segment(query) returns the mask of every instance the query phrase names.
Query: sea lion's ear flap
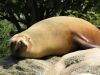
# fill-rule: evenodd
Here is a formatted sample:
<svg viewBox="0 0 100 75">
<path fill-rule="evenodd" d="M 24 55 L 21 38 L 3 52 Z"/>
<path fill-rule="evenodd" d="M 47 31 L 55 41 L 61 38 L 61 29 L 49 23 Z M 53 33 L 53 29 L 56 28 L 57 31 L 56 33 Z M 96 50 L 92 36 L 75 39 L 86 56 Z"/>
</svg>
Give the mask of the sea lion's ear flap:
<svg viewBox="0 0 100 75">
<path fill-rule="evenodd" d="M 79 33 L 75 32 L 72 32 L 73 40 L 75 42 L 79 44 L 79 45 L 85 49 L 89 48 L 100 47 L 96 45 L 94 45 L 92 44 L 90 40 L 87 39 L 89 38 L 87 38 L 83 35 Z"/>
<path fill-rule="evenodd" d="M 29 40 L 32 38 L 28 37 L 28 41 Z"/>
<path fill-rule="evenodd" d="M 23 35 L 22 37 L 27 40 L 29 41 L 31 38 L 27 35 Z"/>
</svg>

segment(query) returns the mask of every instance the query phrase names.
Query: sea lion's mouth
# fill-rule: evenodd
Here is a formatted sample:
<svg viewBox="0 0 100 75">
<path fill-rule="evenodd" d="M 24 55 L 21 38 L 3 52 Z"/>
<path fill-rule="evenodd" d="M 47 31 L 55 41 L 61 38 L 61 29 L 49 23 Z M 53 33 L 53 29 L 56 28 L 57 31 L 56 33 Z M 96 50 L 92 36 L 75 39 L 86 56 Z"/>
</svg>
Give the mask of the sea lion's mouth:
<svg viewBox="0 0 100 75">
<path fill-rule="evenodd" d="M 10 57 L 15 60 L 21 60 L 26 59 L 26 58 L 15 54 L 11 54 Z"/>
</svg>

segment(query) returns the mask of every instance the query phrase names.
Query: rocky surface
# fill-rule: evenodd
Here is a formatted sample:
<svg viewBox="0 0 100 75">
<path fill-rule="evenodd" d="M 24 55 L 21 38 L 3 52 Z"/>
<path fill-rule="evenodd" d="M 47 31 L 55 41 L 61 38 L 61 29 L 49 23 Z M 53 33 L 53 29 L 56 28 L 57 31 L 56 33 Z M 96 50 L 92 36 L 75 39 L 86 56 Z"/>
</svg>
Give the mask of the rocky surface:
<svg viewBox="0 0 100 75">
<path fill-rule="evenodd" d="M 89 49 L 81 51 L 79 51 L 67 54 L 63 56 L 60 60 L 61 61 L 59 61 L 53 66 L 52 67 L 52 68 L 48 70 L 48 72 L 44 75 L 100 75 L 100 49 L 98 48 L 92 48 L 94 49 Z"/>
<path fill-rule="evenodd" d="M 19 60 L 17 59 L 13 59 L 13 58 L 9 56 L 10 57 L 6 57 L 0 60 L 0 75 L 44 75 L 44 72 L 48 70 L 50 66 L 51 68 L 52 64 L 54 64 L 58 61 L 60 57 L 54 57 L 46 59 L 23 59 Z"/>
<path fill-rule="evenodd" d="M 98 48 L 94 48 L 92 49 L 86 50 L 74 52 L 73 53 L 69 53 L 61 57 L 54 56 L 43 59 L 20 59 L 22 60 L 15 59 L 9 56 L 9 57 L 2 58 L 0 61 L 0 75 L 100 75 L 100 49 Z"/>
</svg>

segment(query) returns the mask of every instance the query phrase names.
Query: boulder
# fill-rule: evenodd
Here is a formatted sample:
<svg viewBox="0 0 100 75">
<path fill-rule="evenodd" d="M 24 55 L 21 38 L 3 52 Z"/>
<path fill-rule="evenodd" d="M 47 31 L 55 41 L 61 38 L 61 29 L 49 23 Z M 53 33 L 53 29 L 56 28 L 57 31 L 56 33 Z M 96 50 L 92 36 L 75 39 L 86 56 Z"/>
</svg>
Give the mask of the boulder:
<svg viewBox="0 0 100 75">
<path fill-rule="evenodd" d="M 58 61 L 55 65 L 51 67 L 52 68 L 48 70 L 46 74 L 45 72 L 45 75 L 100 75 L 100 48 L 93 48 L 91 49 L 83 50 L 70 53 L 67 54 L 63 56 L 60 60 L 61 61 Z"/>
<path fill-rule="evenodd" d="M 56 56 L 46 57 L 48 58 L 34 59 L 15 59 L 10 56 L 0 59 L 0 75 L 100 75 L 100 49 L 98 48 L 93 48 L 91 49 L 83 50 L 70 53 L 67 54 L 61 57 Z"/>
<path fill-rule="evenodd" d="M 56 56 L 44 59 L 20 59 L 22 60 L 12 58 L 11 56 L 7 57 L 6 57 L 0 60 L 0 75 L 44 75 L 45 72 L 54 64 L 58 61 L 60 57 L 56 57 Z"/>
</svg>

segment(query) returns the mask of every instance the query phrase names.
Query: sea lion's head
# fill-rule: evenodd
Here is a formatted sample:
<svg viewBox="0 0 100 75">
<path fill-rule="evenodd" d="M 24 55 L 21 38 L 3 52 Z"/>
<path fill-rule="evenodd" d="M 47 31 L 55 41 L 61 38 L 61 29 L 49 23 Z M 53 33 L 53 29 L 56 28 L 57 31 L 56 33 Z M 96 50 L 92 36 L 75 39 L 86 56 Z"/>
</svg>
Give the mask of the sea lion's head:
<svg viewBox="0 0 100 75">
<path fill-rule="evenodd" d="M 10 43 L 11 55 L 15 57 L 21 58 L 25 58 L 23 57 L 27 56 L 27 54 L 29 50 L 30 48 L 31 50 L 31 45 L 32 45 L 30 40 L 31 40 L 29 36 L 27 35 L 18 34 L 14 35 L 10 40 Z"/>
</svg>

